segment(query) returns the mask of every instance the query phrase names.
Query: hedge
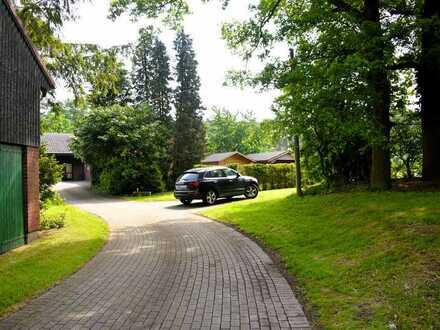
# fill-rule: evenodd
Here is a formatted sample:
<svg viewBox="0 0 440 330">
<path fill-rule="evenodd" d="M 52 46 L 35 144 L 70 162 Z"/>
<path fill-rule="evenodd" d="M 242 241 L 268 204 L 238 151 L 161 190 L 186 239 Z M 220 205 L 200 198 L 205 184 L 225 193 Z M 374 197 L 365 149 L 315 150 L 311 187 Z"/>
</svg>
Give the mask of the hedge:
<svg viewBox="0 0 440 330">
<path fill-rule="evenodd" d="M 261 189 L 264 190 L 278 189 L 294 187 L 295 185 L 295 169 L 294 164 L 251 164 L 243 165 L 233 164 L 229 164 L 228 167 L 237 170 L 240 174 L 254 177 L 258 179 Z"/>
</svg>

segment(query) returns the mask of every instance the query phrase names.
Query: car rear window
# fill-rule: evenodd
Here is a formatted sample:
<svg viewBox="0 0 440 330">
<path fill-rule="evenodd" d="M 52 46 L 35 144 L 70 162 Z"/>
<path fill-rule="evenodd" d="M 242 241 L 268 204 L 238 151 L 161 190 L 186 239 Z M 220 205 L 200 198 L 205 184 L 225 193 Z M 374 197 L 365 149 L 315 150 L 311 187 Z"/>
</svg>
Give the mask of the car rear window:
<svg viewBox="0 0 440 330">
<path fill-rule="evenodd" d="M 198 173 L 184 173 L 179 179 L 178 181 L 196 181 L 198 179 L 199 175 Z"/>
</svg>

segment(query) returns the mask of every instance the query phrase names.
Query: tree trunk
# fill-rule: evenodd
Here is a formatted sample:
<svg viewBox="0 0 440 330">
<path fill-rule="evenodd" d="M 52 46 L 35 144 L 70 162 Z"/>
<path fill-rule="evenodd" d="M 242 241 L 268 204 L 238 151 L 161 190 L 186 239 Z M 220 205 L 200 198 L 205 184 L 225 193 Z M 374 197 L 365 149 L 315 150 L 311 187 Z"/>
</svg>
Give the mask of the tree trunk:
<svg viewBox="0 0 440 330">
<path fill-rule="evenodd" d="M 413 177 L 413 175 L 411 167 L 411 162 L 408 158 L 406 161 L 405 159 L 405 163 L 406 173 L 407 179 L 412 179 Z"/>
<path fill-rule="evenodd" d="M 380 133 L 382 139 L 381 143 L 376 143 L 372 148 L 372 164 L 370 182 L 371 188 L 381 190 L 390 188 L 391 184 L 391 166 L 389 146 L 391 124 L 390 123 L 390 98 L 391 88 L 386 69 L 384 50 L 385 45 L 382 28 L 380 22 L 380 0 L 364 0 L 364 13 L 365 21 L 363 25 L 363 31 L 367 39 L 366 55 L 371 64 L 371 68 L 368 80 L 374 94 L 373 101 L 373 113 L 377 128 Z"/>
<path fill-rule="evenodd" d="M 302 184 L 301 169 L 300 150 L 299 139 L 298 135 L 295 135 L 294 140 L 294 148 L 295 158 L 296 178 L 296 186 L 297 196 L 299 197 L 303 197 Z"/>
<path fill-rule="evenodd" d="M 440 183 L 440 106 L 438 102 L 438 97 L 440 85 L 440 0 L 425 0 L 422 18 L 429 21 L 422 26 L 421 49 L 421 55 L 418 73 L 418 81 L 421 105 L 423 144 L 423 180 Z"/>
</svg>

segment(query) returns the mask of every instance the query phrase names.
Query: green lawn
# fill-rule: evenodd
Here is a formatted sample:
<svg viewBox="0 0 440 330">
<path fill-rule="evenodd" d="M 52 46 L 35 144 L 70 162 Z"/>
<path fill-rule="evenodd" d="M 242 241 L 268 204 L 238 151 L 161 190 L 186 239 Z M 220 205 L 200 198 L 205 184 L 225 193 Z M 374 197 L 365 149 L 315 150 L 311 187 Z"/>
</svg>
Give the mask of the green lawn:
<svg viewBox="0 0 440 330">
<path fill-rule="evenodd" d="M 65 212 L 66 216 L 65 227 L 59 230 L 53 230 L 46 233 L 44 237 L 27 245 L 0 256 L 0 315 L 4 314 L 29 298 L 50 287 L 60 280 L 76 271 L 100 251 L 107 240 L 108 234 L 108 227 L 101 219 L 75 208 L 66 205 L 50 206 L 47 212 L 53 214 Z"/>
<path fill-rule="evenodd" d="M 308 301 L 307 310 L 313 307 L 317 317 L 317 325 L 330 329 L 384 329 L 388 328 L 405 329 L 440 329 L 440 193 L 402 193 L 398 192 L 382 193 L 361 192 L 349 193 L 338 193 L 322 196 L 307 196 L 303 199 L 296 198 L 292 190 L 264 191 L 257 200 L 231 203 L 204 211 L 204 215 L 238 226 L 242 230 L 250 234 L 281 255 L 288 271 L 296 278 Z"/>
<path fill-rule="evenodd" d="M 174 193 L 172 192 L 163 192 L 165 193 L 160 193 L 154 194 L 150 196 L 134 196 L 124 197 L 124 199 L 132 201 L 146 202 L 165 201 L 173 201 L 175 200 Z"/>
</svg>

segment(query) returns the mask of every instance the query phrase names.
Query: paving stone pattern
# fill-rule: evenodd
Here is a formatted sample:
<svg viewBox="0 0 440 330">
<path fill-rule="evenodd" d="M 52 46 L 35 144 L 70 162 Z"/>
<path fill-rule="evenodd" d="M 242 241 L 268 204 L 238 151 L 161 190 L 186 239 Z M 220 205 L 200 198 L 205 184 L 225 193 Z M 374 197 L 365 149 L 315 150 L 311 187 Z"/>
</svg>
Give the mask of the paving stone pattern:
<svg viewBox="0 0 440 330">
<path fill-rule="evenodd" d="M 288 284 L 267 255 L 254 242 L 228 227 L 193 214 L 201 208 L 186 208 L 175 203 L 136 203 L 94 196 L 81 184 L 61 184 L 61 191 L 69 201 L 86 210 L 102 216 L 109 222 L 111 229 L 109 242 L 102 252 L 77 273 L 26 305 L 19 311 L 0 321 L 0 329 L 309 329 L 309 325 L 299 304 Z"/>
</svg>

